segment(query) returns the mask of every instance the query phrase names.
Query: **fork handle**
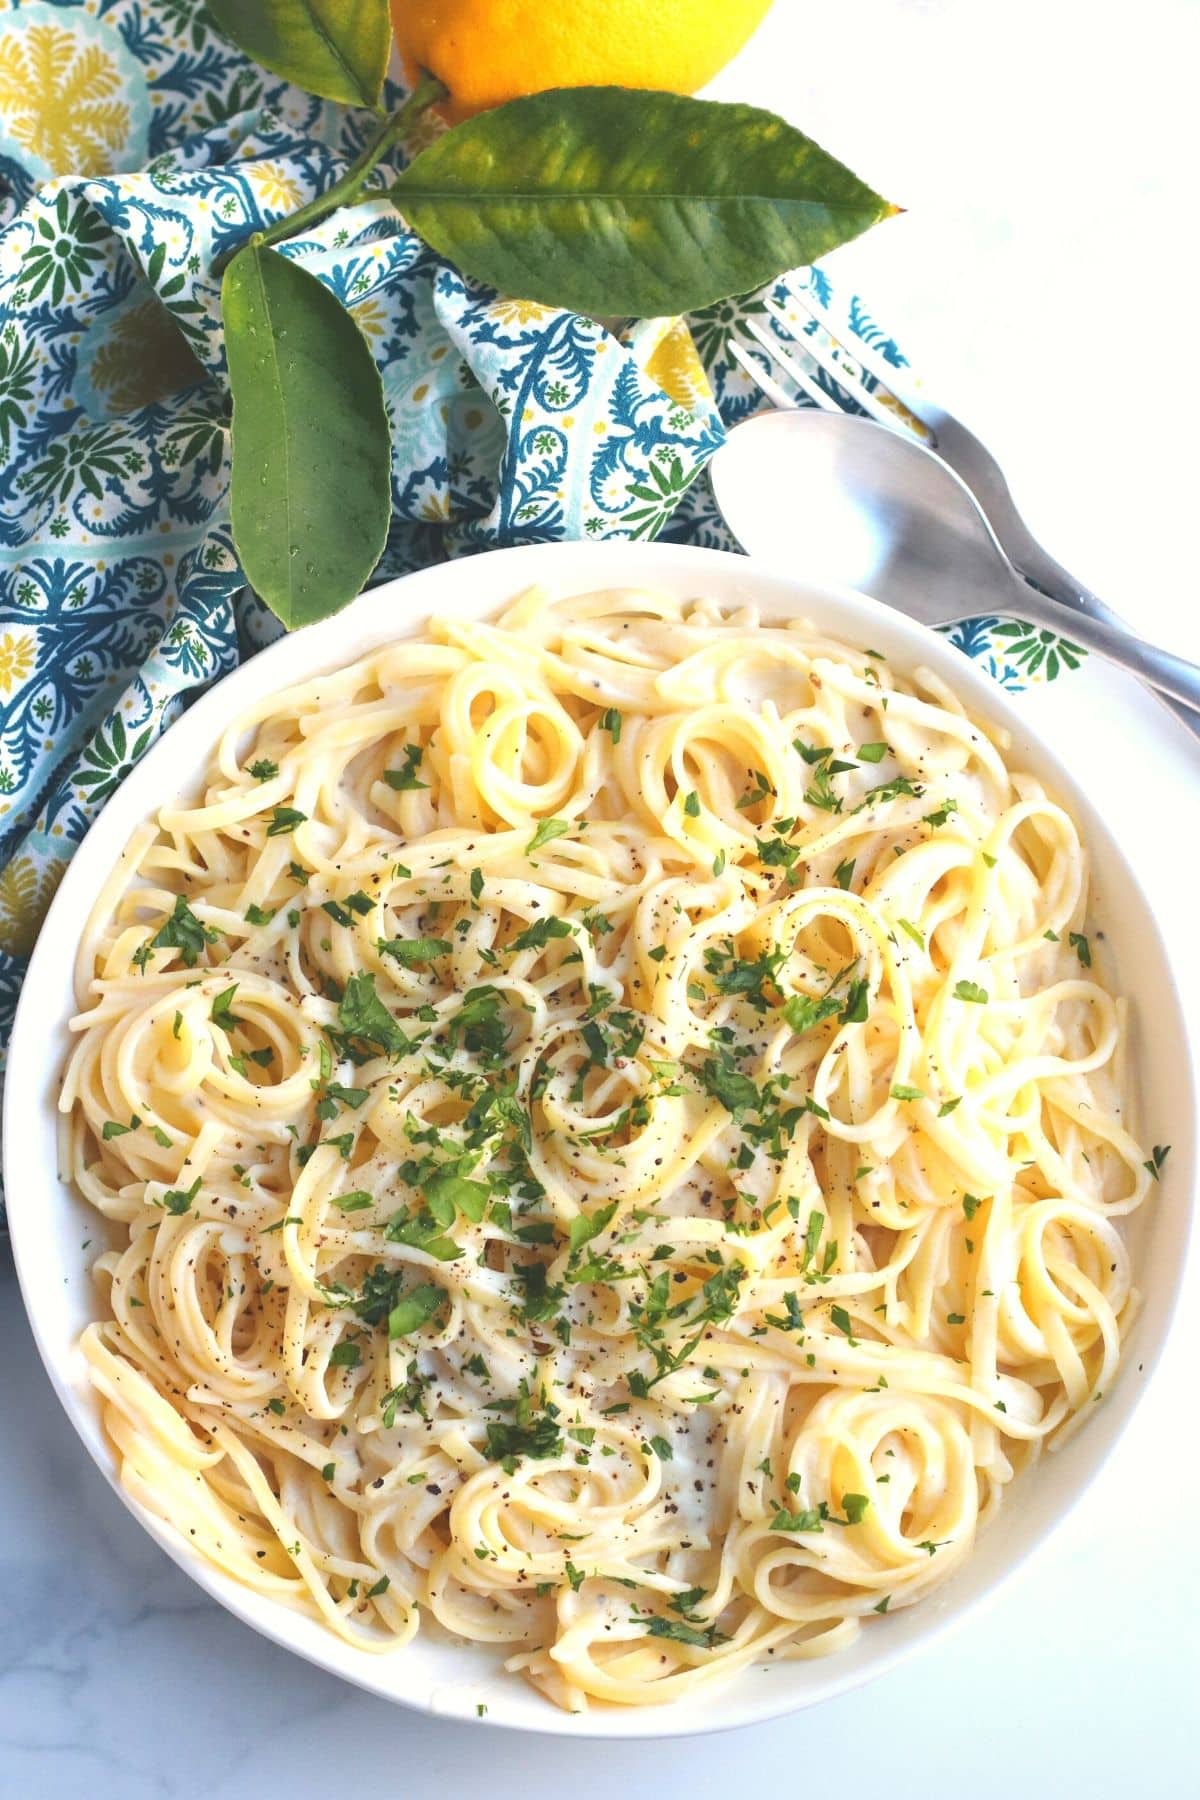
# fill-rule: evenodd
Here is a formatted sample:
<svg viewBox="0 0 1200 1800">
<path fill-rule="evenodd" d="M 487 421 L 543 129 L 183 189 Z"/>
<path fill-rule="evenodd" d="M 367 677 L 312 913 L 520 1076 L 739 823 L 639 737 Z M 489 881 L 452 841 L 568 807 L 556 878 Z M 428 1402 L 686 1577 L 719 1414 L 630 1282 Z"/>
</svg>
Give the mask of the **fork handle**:
<svg viewBox="0 0 1200 1800">
<path fill-rule="evenodd" d="M 1134 674 L 1174 701 L 1183 703 L 1183 709 L 1173 708 L 1191 729 L 1200 733 L 1200 666 L 1141 639 L 1111 615 L 1100 617 L 1084 610 L 1077 599 L 1067 620 L 1062 601 L 1047 596 L 1014 571 L 1014 584 L 1020 594 L 1014 596 L 1014 608 L 1020 616 L 1063 635 L 1069 634 L 1070 640 Z M 1195 718 L 1187 717 L 1187 709 L 1197 709 Z"/>
</svg>

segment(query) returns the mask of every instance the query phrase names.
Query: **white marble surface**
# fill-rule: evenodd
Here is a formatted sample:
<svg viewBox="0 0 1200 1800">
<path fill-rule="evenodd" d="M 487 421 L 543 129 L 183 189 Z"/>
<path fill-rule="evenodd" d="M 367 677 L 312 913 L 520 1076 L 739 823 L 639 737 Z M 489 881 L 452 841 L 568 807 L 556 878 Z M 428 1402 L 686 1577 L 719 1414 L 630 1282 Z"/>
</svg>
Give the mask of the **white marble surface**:
<svg viewBox="0 0 1200 1800">
<path fill-rule="evenodd" d="M 959 1789 L 980 1800 L 1014 1794 L 1124 1796 L 1136 1782 L 1162 1800 L 1196 1792 L 1190 1726 L 1200 1674 L 1195 1446 L 1177 1426 L 1195 1419 L 1196 1261 L 1168 1359 L 1108 1468 L 1062 1532 L 975 1622 L 907 1668 L 805 1716 L 713 1740 L 586 1748 L 425 1721 L 349 1690 L 258 1639 L 213 1606 L 158 1552 L 108 1491 L 78 1445 L 40 1370 L 8 1262 L 0 1272 L 0 1412 L 7 1454 L 0 1498 L 0 1795 L 89 1800 L 401 1793 L 419 1799 L 476 1789 L 497 1800 L 654 1793 L 666 1800 L 731 1790 L 803 1795 L 884 1791 L 894 1800 Z M 834 0 L 778 0 L 769 22 L 717 91 L 777 106 L 910 210 L 906 217 L 841 255 L 842 266 L 928 379 L 1001 454 L 1031 519 L 1067 566 L 1165 641 L 1200 657 L 1192 536 L 1196 460 L 1190 441 L 1200 390 L 1191 324 L 1192 243 L 1194 78 L 1200 34 L 1197 0 Z M 1165 918 L 1189 991 L 1200 994 L 1189 906 L 1180 900 Z M 1200 769 L 1181 755 L 1169 778 L 1196 815 Z"/>
</svg>

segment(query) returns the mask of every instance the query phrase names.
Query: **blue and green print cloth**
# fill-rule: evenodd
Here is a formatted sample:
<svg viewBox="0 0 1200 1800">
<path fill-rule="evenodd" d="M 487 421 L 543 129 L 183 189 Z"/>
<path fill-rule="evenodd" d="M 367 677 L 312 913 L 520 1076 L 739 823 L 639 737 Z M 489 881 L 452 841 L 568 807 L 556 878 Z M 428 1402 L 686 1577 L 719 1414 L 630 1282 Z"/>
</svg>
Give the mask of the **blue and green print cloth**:
<svg viewBox="0 0 1200 1800">
<path fill-rule="evenodd" d="M 183 707 L 281 629 L 244 584 L 228 530 L 229 402 L 214 261 L 330 184 L 361 146 L 372 119 L 313 99 L 250 64 L 191 0 L 0 0 L 0 1050 L 40 922 L 72 851 L 105 801 Z M 730 425 L 763 403 L 729 352 L 762 295 L 722 304 L 688 320 L 641 321 L 617 336 L 587 318 L 495 295 L 443 263 L 380 196 L 337 214 L 283 249 L 318 275 L 351 310 L 381 369 L 392 429 L 392 526 L 374 581 L 480 548 L 563 538 L 646 537 L 728 545 L 700 474 Z M 836 295 L 817 269 L 786 277 L 772 291 L 811 286 L 834 313 L 845 340 L 863 339 L 896 363 L 900 353 L 853 297 Z M 1014 683 L 1025 676 L 1001 657 L 995 672 Z M 985 630 L 973 653 L 995 657 Z"/>
</svg>

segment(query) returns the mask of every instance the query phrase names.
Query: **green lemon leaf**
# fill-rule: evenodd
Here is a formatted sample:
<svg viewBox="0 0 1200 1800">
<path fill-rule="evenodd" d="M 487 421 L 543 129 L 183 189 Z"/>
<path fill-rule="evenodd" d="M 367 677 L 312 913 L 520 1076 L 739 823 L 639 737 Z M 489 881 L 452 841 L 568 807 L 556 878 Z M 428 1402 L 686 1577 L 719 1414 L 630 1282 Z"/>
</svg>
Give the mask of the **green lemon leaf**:
<svg viewBox="0 0 1200 1800">
<path fill-rule="evenodd" d="M 391 47 L 391 25 L 387 0 L 208 0 L 208 9 L 224 33 L 254 61 L 310 93 L 347 104 L 377 107 Z"/>
<path fill-rule="evenodd" d="M 685 312 L 761 285 L 785 269 L 812 261 L 896 211 L 823 150 L 777 116 L 757 108 L 614 87 L 546 91 L 508 103 L 458 125 L 420 153 L 393 184 L 392 196 L 416 232 L 463 271 L 508 294 L 587 313 L 653 316 Z"/>
<path fill-rule="evenodd" d="M 274 250 L 252 243 L 233 256 L 222 278 L 222 307 L 233 405 L 231 507 L 234 541 L 248 581 L 289 629 L 337 611 L 359 593 L 383 551 L 390 517 L 390 437 L 379 372 L 366 342 L 349 313 L 318 279 Z"/>
</svg>

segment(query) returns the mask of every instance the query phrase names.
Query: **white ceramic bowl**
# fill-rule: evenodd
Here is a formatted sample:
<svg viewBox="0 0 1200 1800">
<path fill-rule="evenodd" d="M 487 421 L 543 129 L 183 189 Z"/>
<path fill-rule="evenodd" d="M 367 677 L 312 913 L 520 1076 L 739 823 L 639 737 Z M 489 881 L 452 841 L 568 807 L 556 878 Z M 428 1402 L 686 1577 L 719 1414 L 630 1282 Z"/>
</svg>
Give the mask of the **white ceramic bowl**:
<svg viewBox="0 0 1200 1800">
<path fill-rule="evenodd" d="M 179 1566 L 241 1620 L 314 1663 L 381 1696 L 439 1715 L 473 1721 L 484 1704 L 488 1723 L 576 1736 L 655 1737 L 744 1725 L 813 1704 L 881 1673 L 964 1618 L 1048 1535 L 1093 1478 L 1124 1426 L 1165 1340 L 1186 1249 L 1194 1166 L 1194 1085 L 1187 1032 L 1154 918 L 1106 822 L 990 678 L 939 637 L 862 596 L 787 579 L 738 556 L 678 547 L 621 543 L 531 546 L 461 560 L 379 587 L 334 619 L 278 642 L 209 692 L 167 733 L 112 798 L 72 861 L 44 925 L 24 985 L 12 1042 L 4 1116 L 4 1167 L 14 1247 L 26 1305 L 47 1370 L 82 1441 L 115 1488 L 115 1467 L 76 1343 L 96 1304 L 89 1272 L 102 1222 L 57 1176 L 55 1104 L 73 997 L 72 964 L 91 901 L 134 826 L 171 796 L 189 790 L 225 725 L 259 696 L 350 661 L 384 642 L 417 632 L 432 613 L 483 617 L 535 582 L 559 595 L 610 586 L 639 585 L 757 605 L 767 618 L 804 617 L 853 644 L 881 649 L 900 670 L 923 664 L 941 673 L 975 715 L 1012 733 L 1011 763 L 1038 774 L 1078 820 L 1093 861 L 1093 913 L 1104 928 L 1123 990 L 1155 997 L 1153 1022 L 1134 1016 L 1134 1063 L 1141 1095 L 1155 1097 L 1147 1128 L 1169 1120 L 1173 1149 L 1160 1186 L 1134 1223 L 1134 1257 L 1146 1304 L 1133 1330 L 1117 1385 L 1082 1431 L 1017 1484 L 966 1566 L 927 1602 L 870 1625 L 848 1652 L 823 1661 L 783 1663 L 747 1672 L 731 1685 L 672 1707 L 598 1711 L 577 1719 L 558 1712 L 485 1651 L 423 1632 L 411 1646 L 390 1656 L 369 1656 L 342 1643 L 321 1625 L 243 1588 L 200 1559 L 187 1543 L 126 1498 L 126 1503 Z"/>
</svg>

